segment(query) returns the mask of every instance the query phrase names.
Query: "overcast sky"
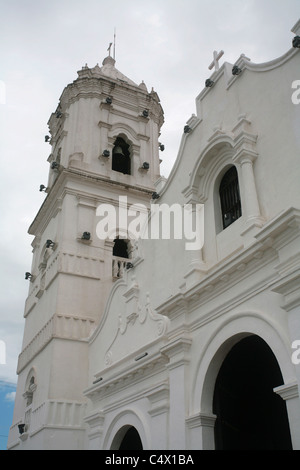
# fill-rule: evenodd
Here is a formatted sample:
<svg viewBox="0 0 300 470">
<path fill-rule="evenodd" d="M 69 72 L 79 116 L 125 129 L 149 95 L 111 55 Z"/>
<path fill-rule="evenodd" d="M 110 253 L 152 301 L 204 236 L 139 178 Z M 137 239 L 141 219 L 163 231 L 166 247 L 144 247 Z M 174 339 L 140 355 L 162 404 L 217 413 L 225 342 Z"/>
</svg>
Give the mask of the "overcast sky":
<svg viewBox="0 0 300 470">
<path fill-rule="evenodd" d="M 165 146 L 161 171 L 167 177 L 176 157 L 184 125 L 195 111 L 195 100 L 211 73 L 208 69 L 214 50 L 226 52 L 220 61 L 234 63 L 242 52 L 255 63 L 269 61 L 285 53 L 291 46 L 293 35 L 290 30 L 300 17 L 300 0 L 131 0 L 0 0 L 0 86 L 5 86 L 5 97 L 0 91 L 0 125 L 1 185 L 0 200 L 1 218 L 0 339 L 6 343 L 6 365 L 0 365 L 0 380 L 16 382 L 15 370 L 21 346 L 24 325 L 23 312 L 29 284 L 23 274 L 31 269 L 31 244 L 33 237 L 27 234 L 28 228 L 45 197 L 39 190 L 40 184 L 47 184 L 49 165 L 47 161 L 51 147 L 43 141 L 48 131 L 47 122 L 58 103 L 59 98 L 65 86 L 77 78 L 77 72 L 87 63 L 89 67 L 101 66 L 116 27 L 116 68 L 138 84 L 144 79 L 149 91 L 153 86 L 160 98 L 165 114 L 165 121 L 160 140 Z"/>
</svg>

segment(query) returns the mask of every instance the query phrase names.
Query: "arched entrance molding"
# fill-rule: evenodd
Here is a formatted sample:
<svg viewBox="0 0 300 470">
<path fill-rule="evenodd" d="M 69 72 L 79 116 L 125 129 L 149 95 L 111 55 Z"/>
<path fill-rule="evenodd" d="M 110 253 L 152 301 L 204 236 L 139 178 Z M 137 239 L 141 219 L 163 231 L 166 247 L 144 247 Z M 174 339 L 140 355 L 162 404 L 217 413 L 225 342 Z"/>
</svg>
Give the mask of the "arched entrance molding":
<svg viewBox="0 0 300 470">
<path fill-rule="evenodd" d="M 221 324 L 208 340 L 197 365 L 195 378 L 191 390 L 191 411 L 190 416 L 195 417 L 199 416 L 199 427 L 203 428 L 197 438 L 201 437 L 203 448 L 214 448 L 214 442 L 213 429 L 214 425 L 213 404 L 214 389 L 217 376 L 223 361 L 234 345 L 242 339 L 250 335 L 257 335 L 265 341 L 272 351 L 276 358 L 283 377 L 284 384 L 295 383 L 296 379 L 294 368 L 291 359 L 291 346 L 289 342 L 289 338 L 282 332 L 279 324 L 269 319 L 263 318 L 261 313 L 257 312 L 247 312 L 233 315 Z M 289 414 L 290 427 L 292 433 L 293 427 L 291 421 L 298 418 Z"/>
<path fill-rule="evenodd" d="M 123 439 L 125 435 L 129 428 L 134 427 L 137 431 L 140 437 L 142 443 L 143 449 L 150 449 L 150 431 L 147 425 L 140 412 L 129 410 L 122 412 L 115 417 L 112 421 L 106 432 L 103 449 L 110 450 L 118 450 Z"/>
</svg>

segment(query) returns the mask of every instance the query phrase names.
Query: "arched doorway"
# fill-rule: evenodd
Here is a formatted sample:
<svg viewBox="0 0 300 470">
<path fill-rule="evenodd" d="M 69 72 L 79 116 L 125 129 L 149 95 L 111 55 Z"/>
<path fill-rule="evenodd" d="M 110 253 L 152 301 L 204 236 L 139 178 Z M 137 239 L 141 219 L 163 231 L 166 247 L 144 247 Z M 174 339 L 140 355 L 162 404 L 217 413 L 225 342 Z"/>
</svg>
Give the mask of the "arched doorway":
<svg viewBox="0 0 300 470">
<path fill-rule="evenodd" d="M 251 335 L 241 340 L 233 346 L 225 358 L 218 374 L 215 385 L 213 403 L 213 412 L 217 417 L 215 425 L 215 446 L 217 450 L 287 450 L 292 448 L 285 402 L 272 389 L 283 384 L 283 378 L 275 356 L 267 344 L 259 336 Z"/>
<path fill-rule="evenodd" d="M 143 450 L 143 445 L 139 434 L 137 430 L 134 426 L 128 425 L 123 425 L 116 434 L 114 438 L 110 447 L 111 450 Z"/>
<path fill-rule="evenodd" d="M 131 426 L 130 426 L 125 433 L 120 445 L 119 450 L 143 450 L 143 448 L 141 440 L 138 432 L 135 427 Z"/>
</svg>

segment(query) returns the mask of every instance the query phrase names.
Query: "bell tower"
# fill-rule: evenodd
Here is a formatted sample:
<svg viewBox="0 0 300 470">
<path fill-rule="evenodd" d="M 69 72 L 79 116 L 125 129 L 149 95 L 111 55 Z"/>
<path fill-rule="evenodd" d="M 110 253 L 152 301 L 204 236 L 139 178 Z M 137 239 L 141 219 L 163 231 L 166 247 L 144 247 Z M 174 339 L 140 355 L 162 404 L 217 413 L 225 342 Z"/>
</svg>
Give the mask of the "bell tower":
<svg viewBox="0 0 300 470">
<path fill-rule="evenodd" d="M 13 422 L 8 441 L 8 449 L 84 449 L 85 427 L 83 420 L 86 402 L 83 392 L 87 385 L 89 361 L 88 339 L 100 321 L 107 297 L 115 281 L 120 277 L 132 255 L 132 246 L 129 234 L 115 232 L 115 239 L 100 239 L 97 235 L 97 208 L 103 204 L 110 204 L 118 210 L 120 196 L 126 197 L 128 206 L 137 203 L 149 207 L 155 183 L 160 178 L 159 141 L 160 129 L 163 123 L 163 112 L 158 95 L 153 89 L 149 93 L 143 81 L 139 86 L 117 70 L 113 57 L 107 56 L 100 67 L 98 63 L 93 69 L 85 65 L 78 73 L 78 78 L 64 89 L 56 109 L 48 121 L 49 135 L 44 139 L 51 145 L 47 186 L 41 185 L 40 191 L 45 191 L 45 199 L 29 229 L 29 233 L 34 236 L 32 267 L 26 275 L 29 291 L 24 310 L 25 324 L 22 348 L 17 366 L 18 380 Z"/>
</svg>

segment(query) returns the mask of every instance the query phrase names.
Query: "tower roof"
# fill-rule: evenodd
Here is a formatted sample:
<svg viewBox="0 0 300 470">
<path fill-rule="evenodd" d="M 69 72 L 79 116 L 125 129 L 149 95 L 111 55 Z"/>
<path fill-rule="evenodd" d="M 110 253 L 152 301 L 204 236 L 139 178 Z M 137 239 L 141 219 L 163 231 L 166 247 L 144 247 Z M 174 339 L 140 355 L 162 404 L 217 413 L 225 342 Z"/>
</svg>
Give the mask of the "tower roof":
<svg viewBox="0 0 300 470">
<path fill-rule="evenodd" d="M 124 81 L 132 85 L 138 86 L 137 85 L 137 84 L 127 77 L 116 68 L 115 67 L 115 63 L 116 61 L 111 56 L 107 56 L 102 62 L 101 73 L 106 76 L 113 79 L 118 80 Z"/>
<path fill-rule="evenodd" d="M 98 64 L 93 68 L 89 68 L 86 64 L 78 73 L 79 78 L 89 77 L 104 78 L 112 79 L 118 81 L 134 86 L 138 87 L 139 86 L 145 90 L 145 86 L 144 81 L 139 85 L 130 79 L 118 70 L 115 66 L 116 61 L 113 57 L 108 56 L 103 60 L 101 68 Z"/>
</svg>

